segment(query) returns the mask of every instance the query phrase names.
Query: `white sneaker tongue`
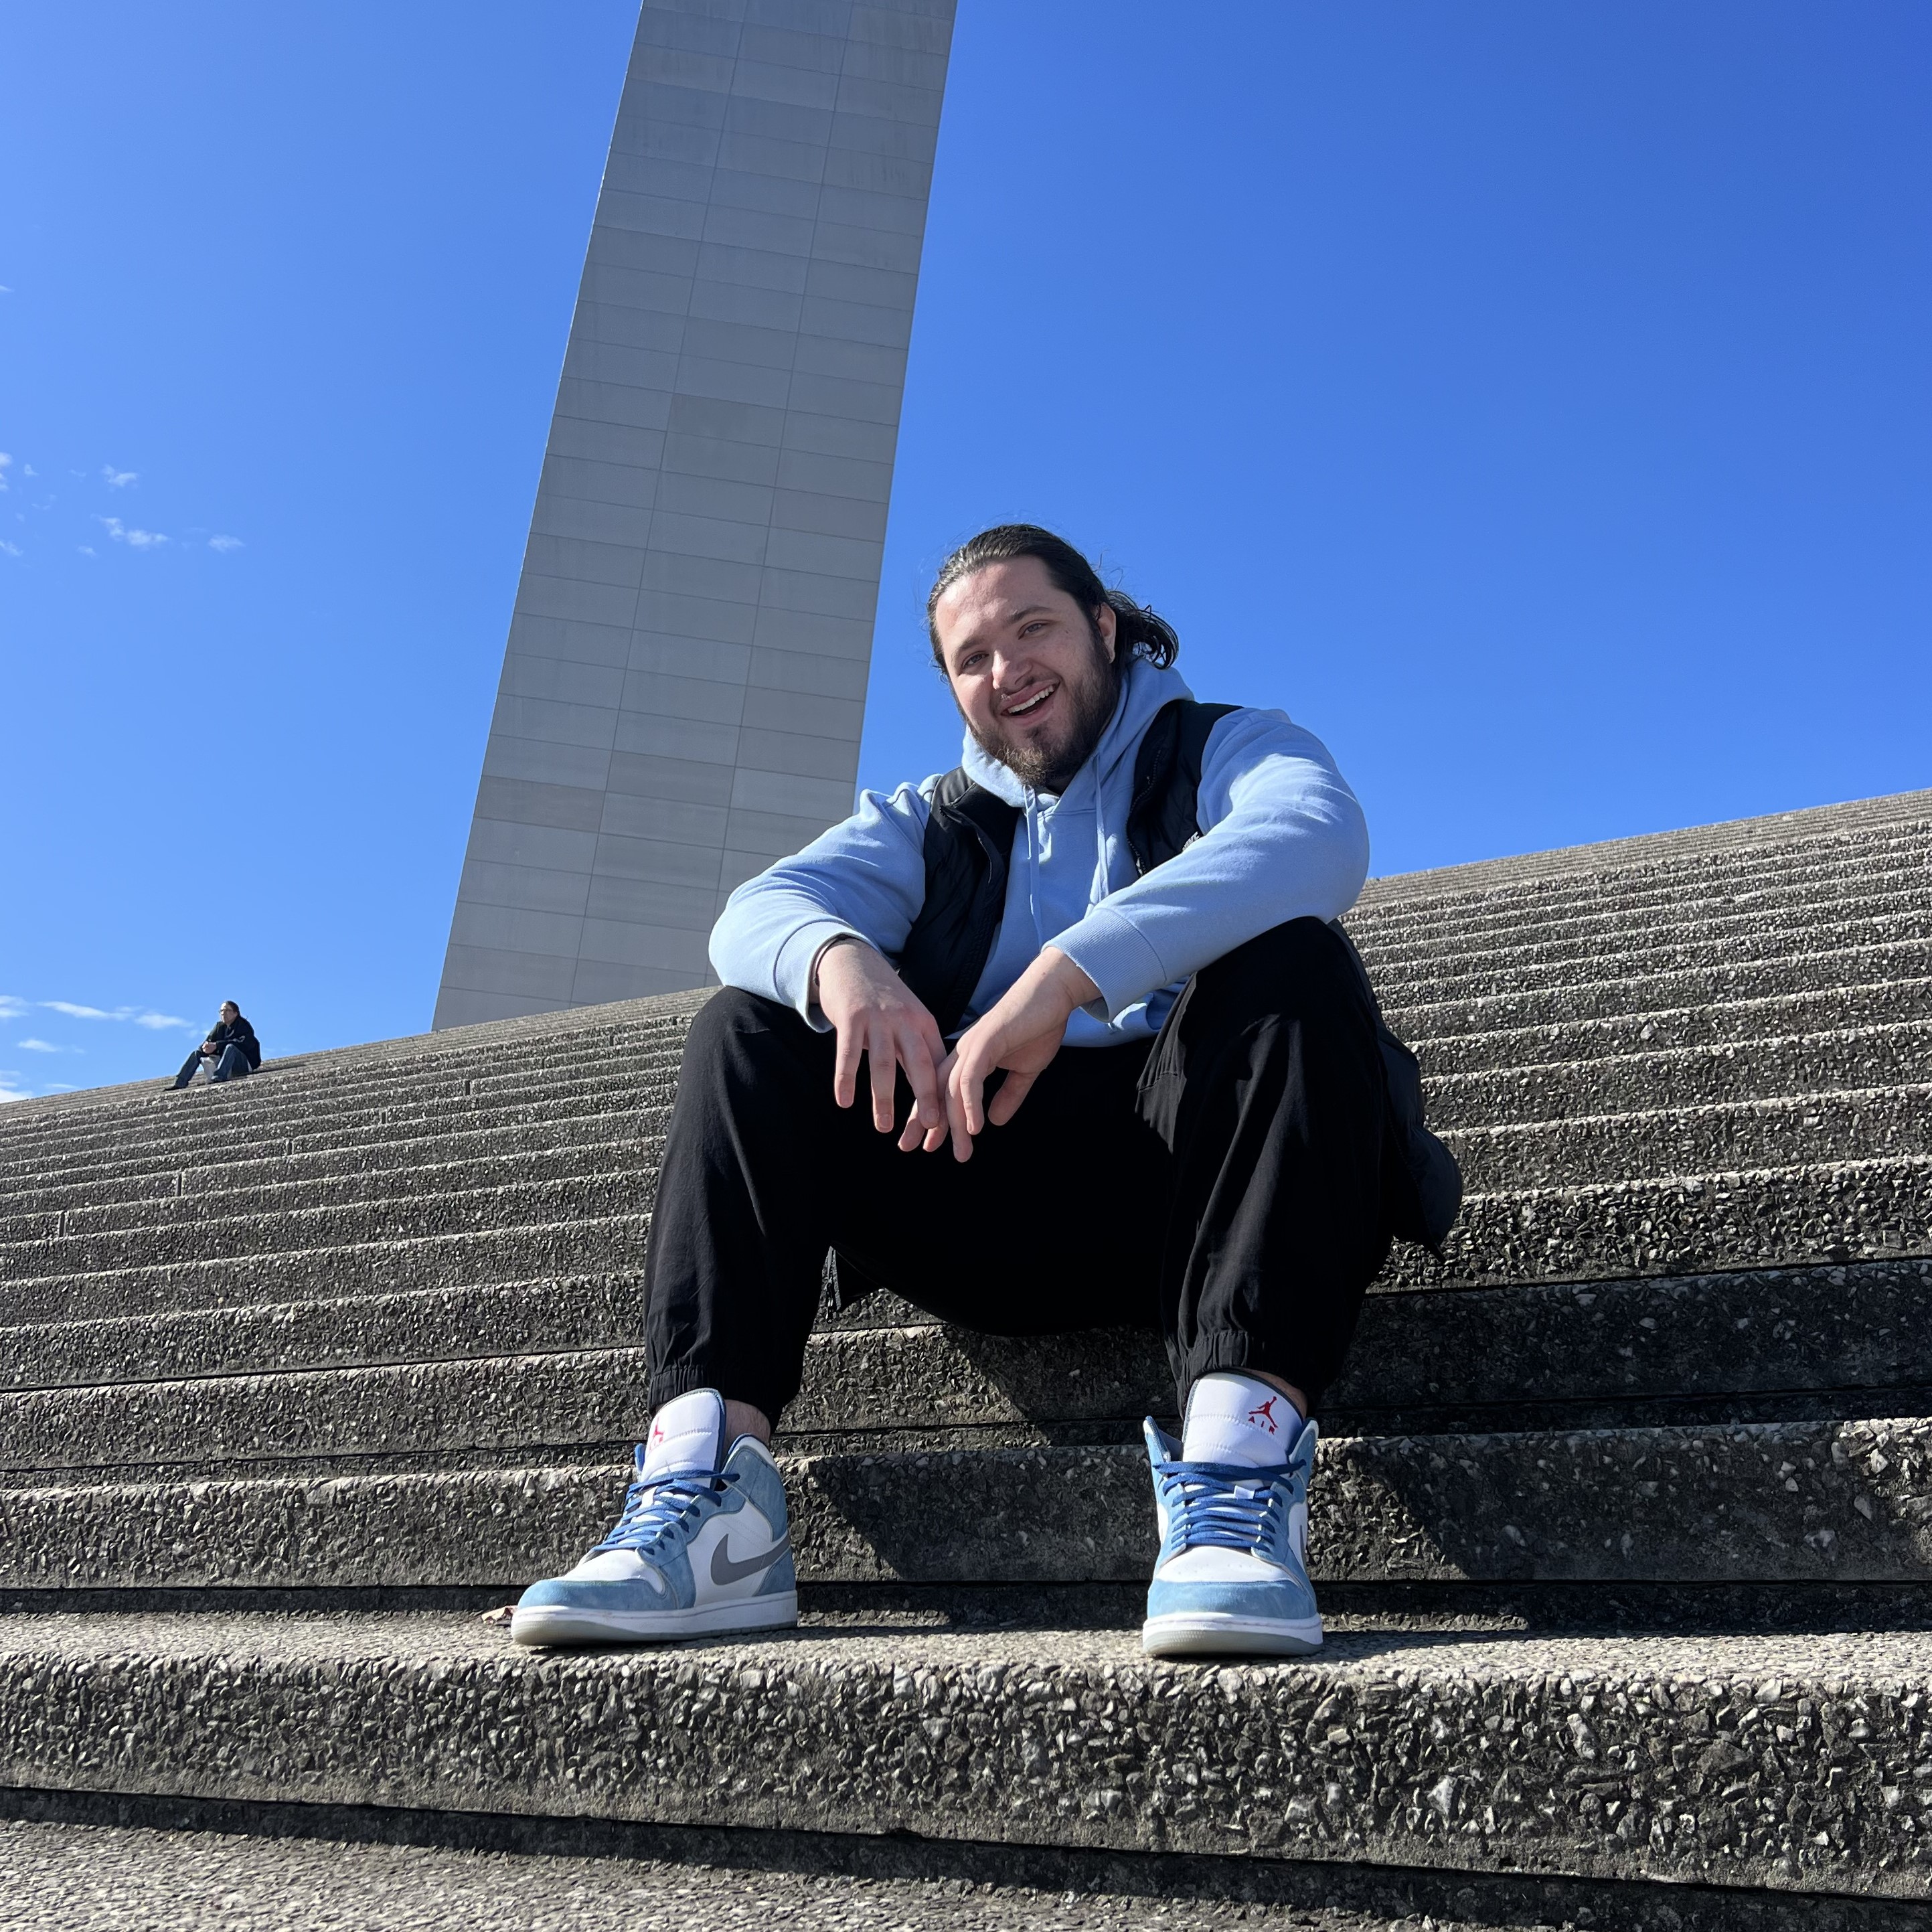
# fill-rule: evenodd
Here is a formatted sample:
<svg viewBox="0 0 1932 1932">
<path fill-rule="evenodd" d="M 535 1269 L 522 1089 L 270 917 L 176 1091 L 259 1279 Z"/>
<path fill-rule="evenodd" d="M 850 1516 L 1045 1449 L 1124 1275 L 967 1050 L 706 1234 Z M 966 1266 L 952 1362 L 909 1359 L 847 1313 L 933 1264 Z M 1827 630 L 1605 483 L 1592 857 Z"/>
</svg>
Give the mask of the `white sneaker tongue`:
<svg viewBox="0 0 1932 1932">
<path fill-rule="evenodd" d="M 676 1472 L 694 1470 L 711 1472 L 722 1466 L 724 1413 L 722 1399 L 715 1390 L 700 1389 L 674 1400 L 656 1412 L 646 1441 L 641 1475 L 646 1481 Z"/>
<path fill-rule="evenodd" d="M 1301 1420 L 1289 1400 L 1252 1376 L 1221 1370 L 1199 1378 L 1191 1392 L 1184 1431 L 1184 1462 L 1267 1468 L 1282 1463 L 1301 1432 Z"/>
</svg>

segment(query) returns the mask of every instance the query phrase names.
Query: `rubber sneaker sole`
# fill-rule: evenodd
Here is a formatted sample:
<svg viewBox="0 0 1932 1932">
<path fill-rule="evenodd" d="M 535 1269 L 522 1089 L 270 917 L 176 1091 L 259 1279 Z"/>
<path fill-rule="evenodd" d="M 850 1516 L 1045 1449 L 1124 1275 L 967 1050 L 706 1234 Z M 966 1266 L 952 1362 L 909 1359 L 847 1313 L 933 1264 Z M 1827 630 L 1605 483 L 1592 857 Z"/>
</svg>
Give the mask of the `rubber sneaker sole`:
<svg viewBox="0 0 1932 1932">
<path fill-rule="evenodd" d="M 790 1628 L 799 1622 L 796 1592 L 785 1593 L 680 1610 L 632 1612 L 595 1610 L 556 1605 L 517 1609 L 510 1629 L 513 1642 L 530 1646 L 622 1644 Z"/>
<path fill-rule="evenodd" d="M 1324 1637 L 1320 1617 L 1292 1622 L 1249 1618 L 1204 1612 L 1174 1614 L 1146 1621 L 1142 1633 L 1142 1648 L 1147 1654 L 1167 1658 L 1219 1655 L 1308 1655 L 1320 1649 Z"/>
</svg>

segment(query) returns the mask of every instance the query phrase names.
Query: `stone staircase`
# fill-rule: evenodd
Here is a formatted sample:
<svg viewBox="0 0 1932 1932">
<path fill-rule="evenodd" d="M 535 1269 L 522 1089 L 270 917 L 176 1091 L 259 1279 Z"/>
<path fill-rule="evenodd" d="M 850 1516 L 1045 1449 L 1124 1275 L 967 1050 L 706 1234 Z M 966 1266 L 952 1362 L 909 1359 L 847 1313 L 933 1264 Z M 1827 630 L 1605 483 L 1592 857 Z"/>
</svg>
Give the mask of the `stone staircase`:
<svg viewBox="0 0 1932 1932">
<path fill-rule="evenodd" d="M 1318 1660 L 1206 1668 L 1144 1660 L 1132 1636 L 1154 1546 L 1138 1418 L 1173 1402 L 1158 1346 L 1128 1333 L 1015 1342 L 940 1328 L 883 1294 L 821 1327 L 782 1436 L 807 1622 L 795 1637 L 590 1654 L 520 1653 L 480 1614 L 580 1553 L 612 1517 L 644 1411 L 640 1270 L 682 1036 L 702 994 L 640 1000 L 284 1060 L 226 1088 L 131 1087 L 14 1105 L 0 1127 L 0 1814 L 41 1818 L 604 1852 L 788 1869 L 913 1874 L 1480 1920 L 1670 1927 L 1924 1924 L 1932 1892 L 1932 794 L 1375 882 L 1350 920 L 1470 1190 L 1443 1264 L 1406 1249 L 1391 1262 L 1325 1416 L 1310 1552 L 1332 1636 Z"/>
</svg>

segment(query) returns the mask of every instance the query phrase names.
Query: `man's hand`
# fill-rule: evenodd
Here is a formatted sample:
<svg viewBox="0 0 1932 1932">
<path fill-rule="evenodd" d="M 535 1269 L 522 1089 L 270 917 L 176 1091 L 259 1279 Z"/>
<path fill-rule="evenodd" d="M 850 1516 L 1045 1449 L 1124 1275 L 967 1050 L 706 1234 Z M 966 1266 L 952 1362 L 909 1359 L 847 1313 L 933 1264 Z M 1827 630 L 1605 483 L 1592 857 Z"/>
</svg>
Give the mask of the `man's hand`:
<svg viewBox="0 0 1932 1932">
<path fill-rule="evenodd" d="M 990 1011 L 962 1036 L 943 1070 L 948 1122 L 956 1159 L 963 1162 L 971 1156 L 973 1139 L 986 1124 L 1004 1125 L 1014 1117 L 1035 1081 L 1060 1050 L 1067 1022 L 1075 1010 L 1099 997 L 1099 989 L 1084 971 L 1056 947 L 1046 948 Z M 1004 1070 L 1006 1078 L 988 1104 L 983 1102 L 984 1084 L 994 1071 Z M 926 1136 L 927 1150 L 935 1150 L 946 1138 L 943 1131 Z"/>
<path fill-rule="evenodd" d="M 945 1133 L 947 1116 L 938 1069 L 946 1052 L 937 1022 L 880 952 L 863 941 L 849 939 L 834 941 L 820 952 L 814 974 L 818 1004 L 837 1033 L 834 1096 L 841 1107 L 850 1107 L 856 1100 L 859 1060 L 862 1055 L 868 1063 L 874 1124 L 883 1133 L 893 1128 L 896 1069 L 904 1067 L 916 1104 L 898 1144 L 907 1151 Z"/>
</svg>

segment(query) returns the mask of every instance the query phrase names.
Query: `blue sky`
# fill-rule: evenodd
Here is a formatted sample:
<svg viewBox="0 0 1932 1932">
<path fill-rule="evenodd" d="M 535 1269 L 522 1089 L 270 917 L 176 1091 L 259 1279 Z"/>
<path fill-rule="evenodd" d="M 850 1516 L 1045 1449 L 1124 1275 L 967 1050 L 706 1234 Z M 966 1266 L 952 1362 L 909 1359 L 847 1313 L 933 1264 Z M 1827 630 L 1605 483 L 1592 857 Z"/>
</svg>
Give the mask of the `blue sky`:
<svg viewBox="0 0 1932 1932">
<path fill-rule="evenodd" d="M 1176 622 L 1201 695 L 1282 706 L 1327 738 L 1367 805 L 1382 873 L 1932 784 L 1931 14 L 1918 0 L 1816 4 L 1229 0 L 1191 18 L 1140 0 L 962 0 L 900 446 L 861 776 L 884 784 L 952 763 L 958 734 L 920 632 L 924 585 L 949 546 L 984 523 L 1024 515 L 1060 526 Z M 118 1 L 0 14 L 0 659 L 9 699 L 0 777 L 0 1092 L 36 1092 L 166 1071 L 231 994 L 280 1052 L 417 1030 L 428 1024 L 547 421 L 634 14 L 626 0 L 156 8 Z"/>
</svg>

